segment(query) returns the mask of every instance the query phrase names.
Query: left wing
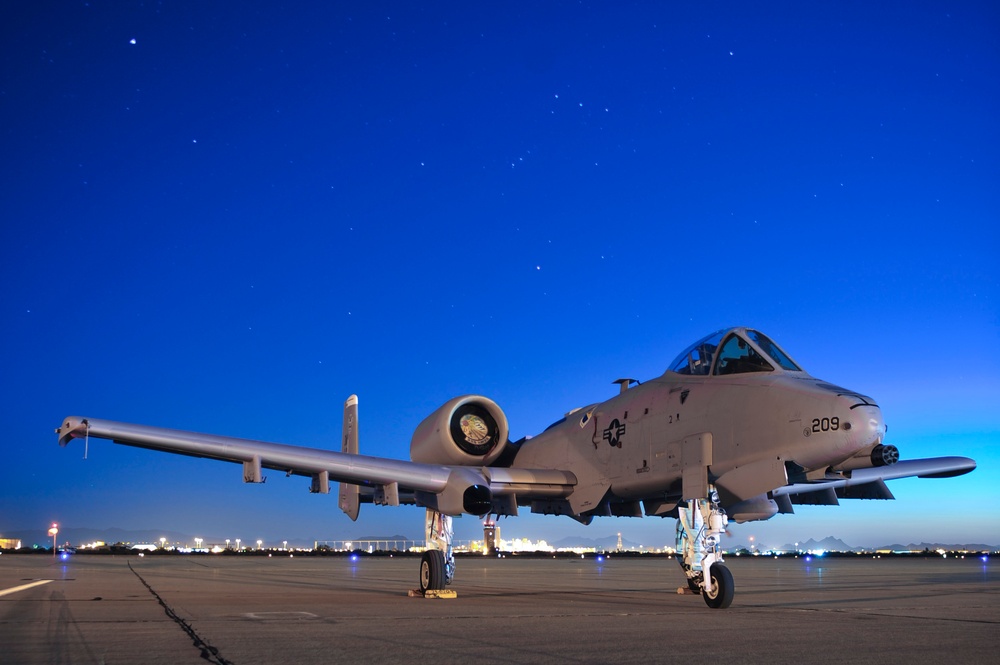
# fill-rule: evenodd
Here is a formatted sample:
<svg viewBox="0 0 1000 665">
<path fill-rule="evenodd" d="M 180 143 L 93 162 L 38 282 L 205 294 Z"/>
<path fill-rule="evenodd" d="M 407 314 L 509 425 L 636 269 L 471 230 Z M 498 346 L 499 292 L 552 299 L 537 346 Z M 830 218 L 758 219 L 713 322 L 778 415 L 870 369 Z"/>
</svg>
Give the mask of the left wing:
<svg viewBox="0 0 1000 665">
<path fill-rule="evenodd" d="M 838 499 L 847 498 L 878 499 L 895 499 L 884 481 L 908 477 L 933 478 L 944 478 L 962 475 L 970 472 L 976 468 L 976 462 L 970 458 L 954 456 L 900 461 L 887 466 L 857 469 L 843 475 L 832 476 L 814 481 L 787 485 L 773 490 L 770 494 L 780 505 L 790 503 L 813 505 L 839 505 Z"/>
<path fill-rule="evenodd" d="M 88 437 L 111 440 L 120 444 L 160 451 L 244 464 L 243 482 L 263 482 L 262 469 L 280 470 L 288 475 L 317 476 L 326 472 L 330 480 L 370 484 L 401 483 L 412 489 L 440 493 L 447 484 L 450 471 L 448 467 L 343 453 L 297 446 L 96 419 L 72 416 L 65 419 L 62 427 L 56 430 L 61 447 L 67 445 L 71 439 Z"/>
<path fill-rule="evenodd" d="M 375 503 L 398 505 L 401 491 L 407 498 L 411 494 L 419 504 L 453 515 L 464 513 L 483 515 L 490 511 L 495 500 L 514 495 L 541 499 L 565 497 L 572 493 L 577 477 L 567 471 L 436 465 L 231 437 L 74 416 L 65 418 L 61 427 L 55 430 L 63 447 L 73 438 L 98 438 L 129 446 L 243 464 L 243 482 L 263 482 L 262 469 L 271 469 L 294 475 L 312 477 L 312 492 L 328 493 L 330 480 L 361 486 L 366 496 L 372 496 Z M 357 517 L 356 503 L 352 514 L 345 508 L 352 519 Z"/>
</svg>

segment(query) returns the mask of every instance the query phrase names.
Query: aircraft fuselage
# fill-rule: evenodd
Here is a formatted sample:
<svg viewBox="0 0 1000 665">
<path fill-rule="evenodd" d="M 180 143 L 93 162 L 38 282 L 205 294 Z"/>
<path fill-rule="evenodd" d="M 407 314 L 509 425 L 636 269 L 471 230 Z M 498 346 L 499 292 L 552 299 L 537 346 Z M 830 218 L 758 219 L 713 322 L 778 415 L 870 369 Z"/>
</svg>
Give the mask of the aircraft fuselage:
<svg viewBox="0 0 1000 665">
<path fill-rule="evenodd" d="M 577 409 L 539 435 L 523 443 L 512 466 L 527 468 L 573 468 L 580 487 L 606 487 L 614 498 L 653 501 L 679 498 L 682 493 L 682 480 L 694 454 L 704 456 L 711 482 L 751 465 L 774 460 L 791 472 L 808 478 L 881 443 L 885 430 L 879 407 L 868 397 L 826 383 L 801 372 L 777 371 L 722 376 L 692 376 L 669 372 L 604 402 Z M 774 487 L 766 477 L 758 483 L 751 477 L 740 482 L 756 495 Z M 574 508 L 585 510 L 594 506 L 575 504 Z"/>
</svg>

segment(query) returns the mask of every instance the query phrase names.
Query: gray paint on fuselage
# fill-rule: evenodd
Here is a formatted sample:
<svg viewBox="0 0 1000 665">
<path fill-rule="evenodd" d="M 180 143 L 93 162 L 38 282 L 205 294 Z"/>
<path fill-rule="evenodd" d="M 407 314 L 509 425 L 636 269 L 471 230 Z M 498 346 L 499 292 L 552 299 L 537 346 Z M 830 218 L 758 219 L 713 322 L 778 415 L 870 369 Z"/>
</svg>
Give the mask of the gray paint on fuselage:
<svg viewBox="0 0 1000 665">
<path fill-rule="evenodd" d="M 572 468 L 578 479 L 577 489 L 607 485 L 614 498 L 658 500 L 678 495 L 685 465 L 682 442 L 703 433 L 711 434 L 711 481 L 746 465 L 768 459 L 786 461 L 806 470 L 824 469 L 881 440 L 884 430 L 879 409 L 869 398 L 828 384 L 799 371 L 778 370 L 730 375 L 682 375 L 670 371 L 596 405 L 577 410 L 540 435 L 524 443 L 512 466 L 527 468 Z M 851 425 L 813 433 L 813 419 Z M 774 489 L 762 478 L 761 493 Z"/>
</svg>

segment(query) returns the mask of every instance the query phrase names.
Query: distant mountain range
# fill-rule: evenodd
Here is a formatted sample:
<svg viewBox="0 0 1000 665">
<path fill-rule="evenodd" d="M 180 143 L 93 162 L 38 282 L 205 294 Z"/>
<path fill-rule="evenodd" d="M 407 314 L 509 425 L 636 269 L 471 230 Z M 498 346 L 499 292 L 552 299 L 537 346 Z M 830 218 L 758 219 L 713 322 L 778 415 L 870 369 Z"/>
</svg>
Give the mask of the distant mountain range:
<svg viewBox="0 0 1000 665">
<path fill-rule="evenodd" d="M 897 544 L 891 544 L 868 548 L 850 546 L 834 536 L 829 536 L 819 541 L 812 539 L 796 544 L 786 544 L 781 547 L 782 551 L 813 551 L 820 550 L 832 552 L 848 552 L 882 550 L 901 551 L 918 551 L 943 549 L 949 551 L 964 550 L 975 551 L 994 550 L 998 547 L 980 543 L 951 544 L 937 543 L 911 543 L 907 545 Z"/>
<path fill-rule="evenodd" d="M 927 550 L 934 551 L 938 549 L 942 549 L 948 551 L 965 550 L 974 551 L 994 551 L 1000 548 L 994 545 L 989 545 L 981 543 L 969 543 L 960 545 L 940 543 L 930 543 L 922 542 L 918 544 L 911 543 L 907 545 L 897 544 L 886 545 L 876 549 L 882 550 L 905 551 L 920 551 Z"/>
<path fill-rule="evenodd" d="M 832 536 L 829 536 L 819 541 L 817 541 L 811 538 L 805 541 L 794 544 L 786 544 L 781 547 L 782 551 L 817 551 L 815 550 L 846 552 L 851 551 L 856 551 L 863 548 L 856 548 L 846 544 L 841 540 Z"/>
</svg>

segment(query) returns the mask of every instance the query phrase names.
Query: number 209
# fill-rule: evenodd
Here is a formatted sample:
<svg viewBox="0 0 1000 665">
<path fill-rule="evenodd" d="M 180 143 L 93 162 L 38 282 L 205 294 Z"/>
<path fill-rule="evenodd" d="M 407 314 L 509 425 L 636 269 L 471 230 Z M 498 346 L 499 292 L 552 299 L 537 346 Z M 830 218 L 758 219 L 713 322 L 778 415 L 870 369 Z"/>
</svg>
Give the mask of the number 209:
<svg viewBox="0 0 1000 665">
<path fill-rule="evenodd" d="M 835 431 L 840 429 L 840 424 L 839 417 L 832 417 L 830 418 L 823 418 L 821 419 L 817 418 L 812 420 L 812 432 L 818 432 Z"/>
</svg>

